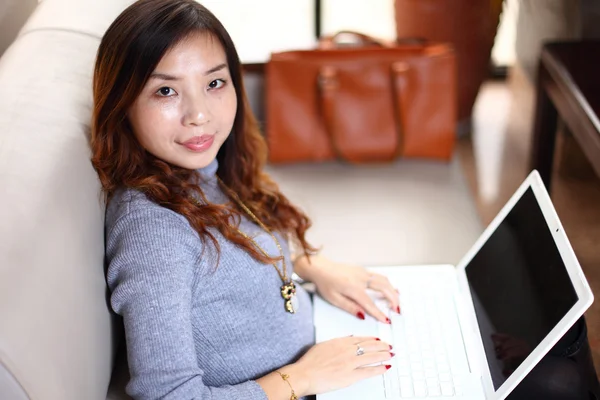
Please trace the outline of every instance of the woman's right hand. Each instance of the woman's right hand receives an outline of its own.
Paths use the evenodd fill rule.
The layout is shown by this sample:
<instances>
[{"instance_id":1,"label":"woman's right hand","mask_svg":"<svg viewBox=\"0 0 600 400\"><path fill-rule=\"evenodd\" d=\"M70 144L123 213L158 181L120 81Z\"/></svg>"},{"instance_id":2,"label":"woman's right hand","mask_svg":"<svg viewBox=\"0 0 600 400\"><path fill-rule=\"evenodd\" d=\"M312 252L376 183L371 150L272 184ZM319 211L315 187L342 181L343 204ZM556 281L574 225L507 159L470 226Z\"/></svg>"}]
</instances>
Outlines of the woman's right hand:
<instances>
[{"instance_id":1,"label":"woman's right hand","mask_svg":"<svg viewBox=\"0 0 600 400\"><path fill-rule=\"evenodd\" d=\"M389 361L393 355L390 345L373 337L357 337L351 336L331 340L317 344L310 348L302 358L295 363L288 366L289 375L295 378L301 388L301 397L308 395L319 394L346 387L361 380L385 373L390 368ZM356 350L360 347L364 350L364 354L358 356ZM369 366L367 365L382 363L381 365Z\"/></svg>"}]
</instances>

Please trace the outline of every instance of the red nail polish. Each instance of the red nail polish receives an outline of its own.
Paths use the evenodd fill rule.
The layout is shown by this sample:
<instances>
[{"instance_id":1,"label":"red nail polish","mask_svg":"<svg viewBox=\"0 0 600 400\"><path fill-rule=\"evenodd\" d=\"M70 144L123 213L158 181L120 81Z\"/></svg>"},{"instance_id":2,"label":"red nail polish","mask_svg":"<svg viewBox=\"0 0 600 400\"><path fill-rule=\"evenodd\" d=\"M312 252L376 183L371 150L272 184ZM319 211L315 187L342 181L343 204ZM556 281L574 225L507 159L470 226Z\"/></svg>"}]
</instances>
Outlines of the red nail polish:
<instances>
[{"instance_id":1,"label":"red nail polish","mask_svg":"<svg viewBox=\"0 0 600 400\"><path fill-rule=\"evenodd\" d=\"M380 341L380 338L375 338L376 341Z\"/></svg>"},{"instance_id":2,"label":"red nail polish","mask_svg":"<svg viewBox=\"0 0 600 400\"><path fill-rule=\"evenodd\" d=\"M388 370L391 368L391 365L385 365L387 371Z\"/></svg>"},{"instance_id":3,"label":"red nail polish","mask_svg":"<svg viewBox=\"0 0 600 400\"><path fill-rule=\"evenodd\" d=\"M396 311L399 315L400 313L400 308L398 305L396 308Z\"/></svg>"},{"instance_id":4,"label":"red nail polish","mask_svg":"<svg viewBox=\"0 0 600 400\"><path fill-rule=\"evenodd\" d=\"M390 356L393 357L395 356L395 353L391 352L390 351Z\"/></svg>"},{"instance_id":5,"label":"red nail polish","mask_svg":"<svg viewBox=\"0 0 600 400\"><path fill-rule=\"evenodd\" d=\"M386 318L386 322L387 324L391 324L391 320L388 318Z\"/></svg>"},{"instance_id":6,"label":"red nail polish","mask_svg":"<svg viewBox=\"0 0 600 400\"><path fill-rule=\"evenodd\" d=\"M392 345L389 345L389 348L390 350L393 349Z\"/></svg>"},{"instance_id":7,"label":"red nail polish","mask_svg":"<svg viewBox=\"0 0 600 400\"><path fill-rule=\"evenodd\" d=\"M364 320L365 318L365 316L363 312L361 311L359 311L356 315L359 319Z\"/></svg>"}]
</instances>

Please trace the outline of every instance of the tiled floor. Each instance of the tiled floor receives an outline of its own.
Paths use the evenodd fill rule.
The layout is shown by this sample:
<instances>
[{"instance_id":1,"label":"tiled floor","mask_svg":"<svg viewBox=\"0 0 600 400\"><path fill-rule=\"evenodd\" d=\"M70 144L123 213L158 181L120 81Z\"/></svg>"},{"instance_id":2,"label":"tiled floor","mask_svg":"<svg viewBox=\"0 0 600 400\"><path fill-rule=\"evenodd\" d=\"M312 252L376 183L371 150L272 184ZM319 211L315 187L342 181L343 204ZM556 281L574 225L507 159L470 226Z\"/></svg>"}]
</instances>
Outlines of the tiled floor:
<instances>
[{"instance_id":1,"label":"tiled floor","mask_svg":"<svg viewBox=\"0 0 600 400\"><path fill-rule=\"evenodd\" d=\"M389 164L377 164L356 166L339 163L314 163L270 166L270 172L293 202L303 208L314 224L308 232L308 239L315 246L322 246L322 254L337 261L370 266L432 264L457 264L471 247L483 229L459 161L455 159L451 164L426 161L404 160Z\"/></svg>"},{"instance_id":2,"label":"tiled floor","mask_svg":"<svg viewBox=\"0 0 600 400\"><path fill-rule=\"evenodd\" d=\"M507 82L488 82L483 87L474 110L474 131L471 137L461 139L458 150L459 157L474 197L483 223L488 224L529 172L528 167L534 100L534 88L519 70L514 68ZM596 298L600 298L600 179L593 174L572 137L561 134L558 139L556 162L553 175L553 187L551 195L557 212ZM586 314L589 331L589 338L597 369L600 373L600 301L596 300Z\"/></svg>"}]
</instances>

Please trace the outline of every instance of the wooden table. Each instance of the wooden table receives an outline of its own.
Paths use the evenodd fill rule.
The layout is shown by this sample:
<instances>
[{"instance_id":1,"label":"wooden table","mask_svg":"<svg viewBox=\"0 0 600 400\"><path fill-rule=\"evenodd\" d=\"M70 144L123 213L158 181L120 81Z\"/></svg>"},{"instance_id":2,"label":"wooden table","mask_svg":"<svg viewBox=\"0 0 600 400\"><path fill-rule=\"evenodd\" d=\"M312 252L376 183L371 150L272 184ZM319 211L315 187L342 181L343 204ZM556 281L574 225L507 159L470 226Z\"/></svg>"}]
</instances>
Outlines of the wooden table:
<instances>
[{"instance_id":1,"label":"wooden table","mask_svg":"<svg viewBox=\"0 0 600 400\"><path fill-rule=\"evenodd\" d=\"M575 138L598 176L600 175L600 41L580 41L574 42L549 43L544 46L541 55L537 86L537 99L533 141L530 163L531 168L538 170L548 190L550 186L558 118L562 119Z\"/></svg>"}]
</instances>

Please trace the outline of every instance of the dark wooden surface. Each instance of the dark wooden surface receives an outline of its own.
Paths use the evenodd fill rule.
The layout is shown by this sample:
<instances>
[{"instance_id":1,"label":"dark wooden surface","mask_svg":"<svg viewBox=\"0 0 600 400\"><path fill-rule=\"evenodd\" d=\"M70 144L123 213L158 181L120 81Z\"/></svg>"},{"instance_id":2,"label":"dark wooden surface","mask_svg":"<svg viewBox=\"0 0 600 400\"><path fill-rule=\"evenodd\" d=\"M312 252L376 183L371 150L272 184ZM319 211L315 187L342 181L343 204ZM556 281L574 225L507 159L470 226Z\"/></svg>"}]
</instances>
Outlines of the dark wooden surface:
<instances>
[{"instance_id":1,"label":"dark wooden surface","mask_svg":"<svg viewBox=\"0 0 600 400\"><path fill-rule=\"evenodd\" d=\"M264 74L265 70L265 67L266 63L244 63L246 64L242 64L242 68L243 72L247 73L251 73Z\"/></svg>"},{"instance_id":2,"label":"dark wooden surface","mask_svg":"<svg viewBox=\"0 0 600 400\"><path fill-rule=\"evenodd\" d=\"M537 88L537 100L531 160L531 167L538 170L548 189L550 190L557 122L559 118L563 120L578 142L596 173L600 175L600 41L584 41L578 42L551 43L544 46L540 60Z\"/></svg>"}]
</instances>

